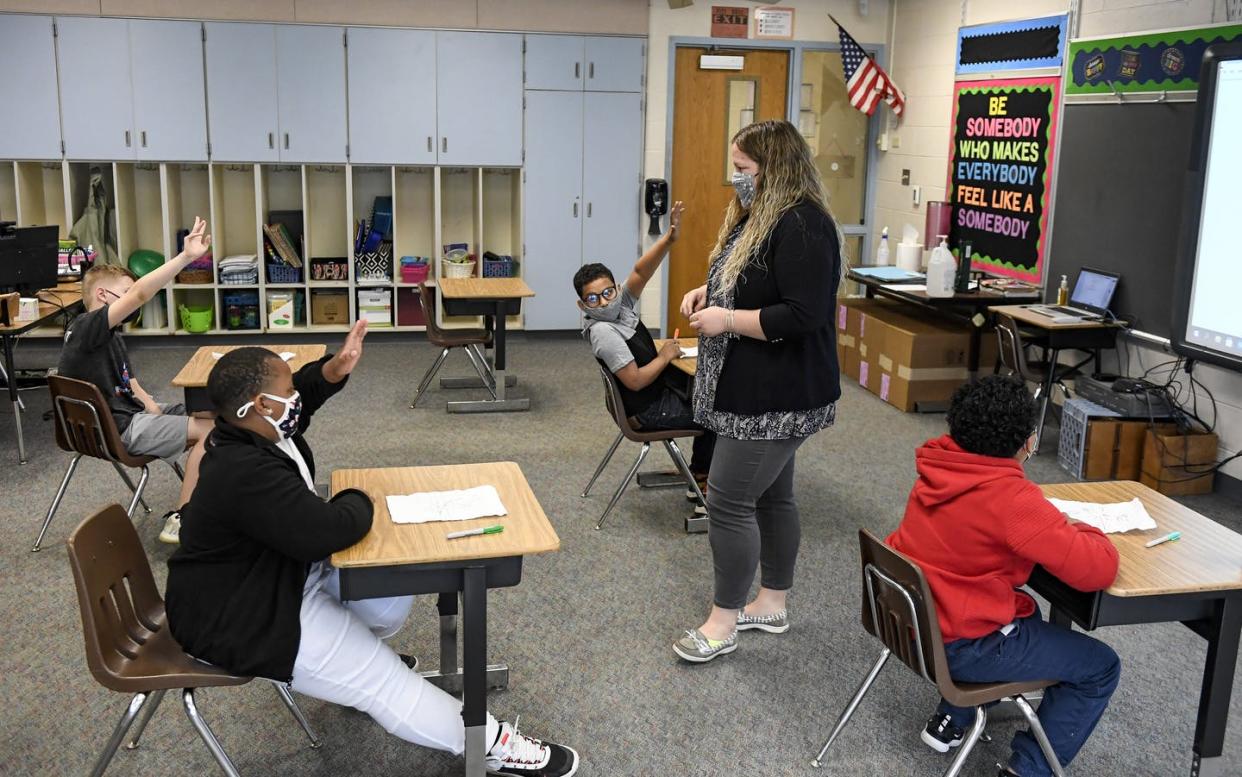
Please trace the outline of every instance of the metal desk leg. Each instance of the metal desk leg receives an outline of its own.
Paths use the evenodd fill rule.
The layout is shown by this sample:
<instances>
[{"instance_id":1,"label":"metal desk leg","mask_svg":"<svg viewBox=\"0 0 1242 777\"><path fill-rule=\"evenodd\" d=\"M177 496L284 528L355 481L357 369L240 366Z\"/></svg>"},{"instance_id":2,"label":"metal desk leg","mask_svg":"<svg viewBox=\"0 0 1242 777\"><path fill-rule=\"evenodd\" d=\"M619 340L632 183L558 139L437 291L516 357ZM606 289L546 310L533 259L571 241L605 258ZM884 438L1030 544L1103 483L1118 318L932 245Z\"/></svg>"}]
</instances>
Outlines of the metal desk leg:
<instances>
[{"instance_id":1,"label":"metal desk leg","mask_svg":"<svg viewBox=\"0 0 1242 777\"><path fill-rule=\"evenodd\" d=\"M1050 349L1048 360L1049 367L1048 376L1042 388L1042 395L1040 399L1038 423L1036 433L1035 454L1039 451L1046 420L1056 379L1056 367L1059 354L1059 349Z\"/></svg>"},{"instance_id":2,"label":"metal desk leg","mask_svg":"<svg viewBox=\"0 0 1242 777\"><path fill-rule=\"evenodd\" d=\"M1222 754L1242 624L1242 599L1231 597L1222 599L1208 628L1208 647L1193 746L1191 772L1192 777L1221 777L1237 771L1229 766Z\"/></svg>"},{"instance_id":3,"label":"metal desk leg","mask_svg":"<svg viewBox=\"0 0 1242 777\"><path fill-rule=\"evenodd\" d=\"M446 409L452 413L469 413L523 411L530 409L530 400L526 398L516 399L506 399L506 387L510 385L505 372L506 367L505 314L505 300L496 300L496 312L487 317L487 321L494 321L493 340L492 374L495 381L496 398L492 400L466 401L447 402Z\"/></svg>"},{"instance_id":4,"label":"metal desk leg","mask_svg":"<svg viewBox=\"0 0 1242 777\"><path fill-rule=\"evenodd\" d=\"M22 411L17 382L13 356L13 338L5 334L3 338L3 352L8 391L13 410L16 432L19 463L23 465L27 462L24 446L24 440L22 424Z\"/></svg>"},{"instance_id":5,"label":"metal desk leg","mask_svg":"<svg viewBox=\"0 0 1242 777\"><path fill-rule=\"evenodd\" d=\"M448 693L459 695L462 691L462 671L458 665L457 649L458 607L457 592L446 592L439 595L437 604L440 626L440 656L438 669L420 672L425 679ZM509 669L506 665L499 664L486 666L487 687L497 690L504 690L508 684Z\"/></svg>"},{"instance_id":6,"label":"metal desk leg","mask_svg":"<svg viewBox=\"0 0 1242 777\"><path fill-rule=\"evenodd\" d=\"M469 567L463 570L463 598L464 622L463 658L464 683L462 715L465 727L466 777L486 777L486 753L490 743L486 742L487 693L486 684L486 640L487 570L483 567Z\"/></svg>"},{"instance_id":7,"label":"metal desk leg","mask_svg":"<svg viewBox=\"0 0 1242 777\"><path fill-rule=\"evenodd\" d=\"M978 377L980 357L982 333L981 326L977 324L972 320L971 324L968 351L968 374L970 382L975 382Z\"/></svg>"}]
</instances>

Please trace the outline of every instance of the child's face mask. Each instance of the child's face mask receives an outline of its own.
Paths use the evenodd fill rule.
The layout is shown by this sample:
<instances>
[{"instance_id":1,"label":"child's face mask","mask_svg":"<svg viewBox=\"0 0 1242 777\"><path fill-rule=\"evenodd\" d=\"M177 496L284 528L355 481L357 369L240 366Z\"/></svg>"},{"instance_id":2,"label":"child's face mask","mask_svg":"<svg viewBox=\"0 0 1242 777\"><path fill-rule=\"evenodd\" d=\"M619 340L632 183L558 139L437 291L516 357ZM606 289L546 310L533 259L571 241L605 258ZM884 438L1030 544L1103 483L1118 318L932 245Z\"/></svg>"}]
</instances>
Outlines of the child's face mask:
<instances>
[{"instance_id":1,"label":"child's face mask","mask_svg":"<svg viewBox=\"0 0 1242 777\"><path fill-rule=\"evenodd\" d=\"M620 298L615 296L611 301L606 304L594 308L584 307L585 317L595 320L605 322L615 322L618 318L621 311Z\"/></svg>"},{"instance_id":2,"label":"child's face mask","mask_svg":"<svg viewBox=\"0 0 1242 777\"><path fill-rule=\"evenodd\" d=\"M297 431L301 408L300 392L294 391L292 395L287 398L265 393L261 396L274 401L282 403L285 407L279 419L264 415L259 416L276 429L280 439L290 439ZM253 401L243 405L238 409L236 414L238 418L242 418L254 405Z\"/></svg>"}]
</instances>

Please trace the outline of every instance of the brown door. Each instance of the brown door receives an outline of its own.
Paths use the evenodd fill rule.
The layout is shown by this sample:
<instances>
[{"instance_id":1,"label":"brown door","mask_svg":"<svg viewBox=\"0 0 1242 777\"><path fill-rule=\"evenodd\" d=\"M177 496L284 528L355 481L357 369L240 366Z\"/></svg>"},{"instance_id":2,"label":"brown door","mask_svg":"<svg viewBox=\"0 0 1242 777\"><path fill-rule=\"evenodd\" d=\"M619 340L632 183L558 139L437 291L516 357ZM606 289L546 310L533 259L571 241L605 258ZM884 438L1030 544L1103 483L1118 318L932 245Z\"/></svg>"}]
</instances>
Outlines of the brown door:
<instances>
[{"instance_id":1,"label":"brown door","mask_svg":"<svg viewBox=\"0 0 1242 777\"><path fill-rule=\"evenodd\" d=\"M707 261L733 190L730 182L729 139L736 130L754 121L787 118L789 51L749 50L742 52L746 64L741 71L699 70L699 57L709 51L705 48L678 48L676 52L671 198L687 203L680 236L668 259L667 319L669 332L680 328L683 334L690 333L688 322L678 311L684 293L706 282Z\"/></svg>"}]
</instances>

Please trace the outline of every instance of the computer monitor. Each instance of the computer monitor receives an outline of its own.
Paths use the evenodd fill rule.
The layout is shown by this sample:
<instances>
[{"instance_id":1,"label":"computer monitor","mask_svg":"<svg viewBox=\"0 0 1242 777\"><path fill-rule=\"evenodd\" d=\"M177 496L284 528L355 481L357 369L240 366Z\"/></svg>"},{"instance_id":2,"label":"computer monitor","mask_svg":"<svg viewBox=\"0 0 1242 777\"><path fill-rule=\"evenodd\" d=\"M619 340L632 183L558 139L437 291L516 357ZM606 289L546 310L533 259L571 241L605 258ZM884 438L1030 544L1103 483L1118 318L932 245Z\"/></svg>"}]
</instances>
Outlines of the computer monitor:
<instances>
[{"instance_id":1,"label":"computer monitor","mask_svg":"<svg viewBox=\"0 0 1242 777\"><path fill-rule=\"evenodd\" d=\"M56 286L58 278L58 226L44 226L17 228L10 223L0 224L0 292L15 290L24 295L31 296L39 290Z\"/></svg>"},{"instance_id":2,"label":"computer monitor","mask_svg":"<svg viewBox=\"0 0 1242 777\"><path fill-rule=\"evenodd\" d=\"M1100 315L1107 314L1121 277L1118 274L1087 267L1082 267L1069 300L1071 306L1087 310Z\"/></svg>"}]
</instances>

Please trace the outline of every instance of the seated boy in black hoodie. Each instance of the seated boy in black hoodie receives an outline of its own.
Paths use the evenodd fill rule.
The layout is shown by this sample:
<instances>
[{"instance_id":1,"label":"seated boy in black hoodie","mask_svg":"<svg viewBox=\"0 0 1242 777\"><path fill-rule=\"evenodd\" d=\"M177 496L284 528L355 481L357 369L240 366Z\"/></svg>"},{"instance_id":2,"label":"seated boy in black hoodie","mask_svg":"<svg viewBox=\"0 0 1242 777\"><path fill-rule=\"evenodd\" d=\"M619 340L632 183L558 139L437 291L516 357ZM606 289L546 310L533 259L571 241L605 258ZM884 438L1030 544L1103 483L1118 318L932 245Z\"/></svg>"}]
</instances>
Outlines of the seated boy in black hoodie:
<instances>
[{"instance_id":1,"label":"seated boy in black hoodie","mask_svg":"<svg viewBox=\"0 0 1242 777\"><path fill-rule=\"evenodd\" d=\"M341 602L338 573L328 562L330 554L359 542L371 528L372 502L368 495L352 488L325 502L314 488L314 458L303 436L314 413L343 386L360 357L366 324L358 321L340 353L304 367L295 375L277 355L263 348L241 348L225 354L211 371L207 389L218 416L201 465L199 484L182 512L181 545L170 559L166 601L170 630L188 654L232 672L288 682L297 692L365 711L387 730L406 741L459 754L465 749L461 702L426 681L383 641L400 630L411 608L413 596ZM487 716L488 768L494 774L566 777L575 773L579 758L572 749L520 735L514 726Z\"/></svg>"},{"instance_id":2,"label":"seated boy in black hoodie","mask_svg":"<svg viewBox=\"0 0 1242 777\"><path fill-rule=\"evenodd\" d=\"M640 319L638 308L640 295L676 240L684 205L678 200L670 209L668 230L640 257L624 283L618 286L609 268L599 263L585 264L577 271L573 279L579 307L586 319L583 335L590 343L596 359L617 378L626 413L642 430L697 429L688 397L686 375L669 364L683 354L677 342L671 341L658 350L650 333ZM704 492L715 441L714 433L706 431L694 439L690 469ZM699 505L695 513L705 513L705 508Z\"/></svg>"}]
</instances>

